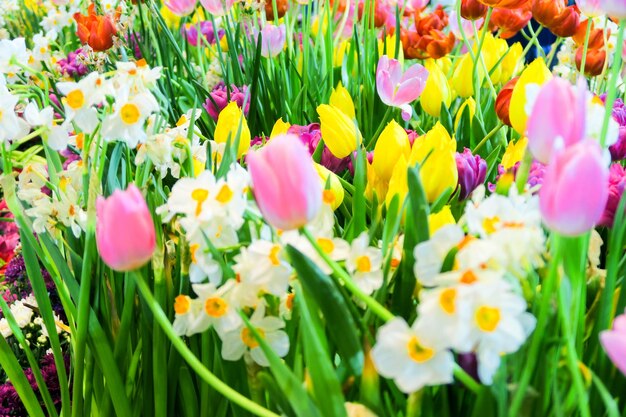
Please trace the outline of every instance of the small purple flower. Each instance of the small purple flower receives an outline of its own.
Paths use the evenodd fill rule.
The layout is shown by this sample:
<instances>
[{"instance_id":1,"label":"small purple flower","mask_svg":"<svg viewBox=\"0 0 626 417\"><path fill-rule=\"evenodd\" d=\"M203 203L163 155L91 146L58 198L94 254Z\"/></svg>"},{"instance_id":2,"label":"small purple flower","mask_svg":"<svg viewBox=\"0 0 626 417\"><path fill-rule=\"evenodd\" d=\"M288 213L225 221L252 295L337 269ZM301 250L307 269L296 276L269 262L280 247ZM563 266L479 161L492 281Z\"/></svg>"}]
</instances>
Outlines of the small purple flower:
<instances>
[{"instance_id":1,"label":"small purple flower","mask_svg":"<svg viewBox=\"0 0 626 417\"><path fill-rule=\"evenodd\" d=\"M198 42L198 25L200 29L200 33L204 38L207 43L211 45L215 44L217 40L221 38L225 32L222 28L217 31L217 37L213 26L210 21L203 21L197 24L188 24L181 29L182 34L184 38L188 41L190 45L197 46Z\"/></svg>"},{"instance_id":2,"label":"small purple flower","mask_svg":"<svg viewBox=\"0 0 626 417\"><path fill-rule=\"evenodd\" d=\"M484 183L487 171L487 162L478 155L473 155L468 147L461 153L457 152L455 156L458 174L458 184L460 187L460 192L459 199L462 200L466 199L478 186Z\"/></svg>"},{"instance_id":3,"label":"small purple flower","mask_svg":"<svg viewBox=\"0 0 626 417\"><path fill-rule=\"evenodd\" d=\"M219 83L212 91L203 106L211 117L217 122L219 113L227 106L229 102L233 101L237 102L238 106L242 109L247 93L247 86L244 85L241 89L234 85L230 85L230 94L223 83ZM250 104L250 100L248 99L246 106L243 110L244 114L247 116Z\"/></svg>"},{"instance_id":4,"label":"small purple flower","mask_svg":"<svg viewBox=\"0 0 626 417\"><path fill-rule=\"evenodd\" d=\"M609 197L603 214L599 224L606 227L612 227L615 215L623 193L626 186L626 170L619 164L615 163L610 166L609 173Z\"/></svg>"},{"instance_id":5,"label":"small purple flower","mask_svg":"<svg viewBox=\"0 0 626 417\"><path fill-rule=\"evenodd\" d=\"M57 64L63 74L68 76L75 77L79 77L87 74L88 70L87 66L82 62L82 58L87 57L83 52L83 48L78 48L77 50L68 54L67 58L62 59L57 62Z\"/></svg>"}]
</instances>

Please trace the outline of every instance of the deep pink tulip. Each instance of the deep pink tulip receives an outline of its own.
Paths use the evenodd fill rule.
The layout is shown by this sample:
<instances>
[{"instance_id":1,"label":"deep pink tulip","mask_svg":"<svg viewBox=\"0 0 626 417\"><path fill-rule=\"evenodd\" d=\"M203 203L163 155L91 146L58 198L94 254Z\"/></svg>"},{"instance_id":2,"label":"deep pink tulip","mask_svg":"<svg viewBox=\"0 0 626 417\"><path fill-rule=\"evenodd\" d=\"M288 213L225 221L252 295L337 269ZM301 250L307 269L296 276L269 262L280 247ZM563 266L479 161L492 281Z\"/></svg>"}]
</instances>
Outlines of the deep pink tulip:
<instances>
[{"instance_id":1,"label":"deep pink tulip","mask_svg":"<svg viewBox=\"0 0 626 417\"><path fill-rule=\"evenodd\" d=\"M626 0L598 0L600 9L609 16L621 19L626 18Z\"/></svg>"},{"instance_id":2,"label":"deep pink tulip","mask_svg":"<svg viewBox=\"0 0 626 417\"><path fill-rule=\"evenodd\" d=\"M609 171L603 160L601 148L597 142L588 139L577 143L565 149L556 151L547 167L539 195L540 210L545 224L551 229L564 235L575 236L583 233L594 227L600 221L608 199L608 189Z\"/></svg>"},{"instance_id":3,"label":"deep pink tulip","mask_svg":"<svg viewBox=\"0 0 626 417\"><path fill-rule=\"evenodd\" d=\"M107 265L117 271L129 271L140 267L150 260L155 249L156 243L155 229L151 215L143 196L136 186L132 183L125 191L117 190L108 198L99 197L96 206L97 211L96 238L99 254Z\"/></svg>"},{"instance_id":4,"label":"deep pink tulip","mask_svg":"<svg viewBox=\"0 0 626 417\"><path fill-rule=\"evenodd\" d=\"M163 4L174 14L181 17L189 15L196 9L197 0L164 0Z\"/></svg>"},{"instance_id":5,"label":"deep pink tulip","mask_svg":"<svg viewBox=\"0 0 626 417\"><path fill-rule=\"evenodd\" d=\"M535 159L545 164L549 162L554 149L570 146L582 140L585 133L585 122L586 102L588 95L585 80L581 79L577 87L572 86L568 81L560 78L554 78L542 87L537 97L528 121L527 127L528 147Z\"/></svg>"},{"instance_id":6,"label":"deep pink tulip","mask_svg":"<svg viewBox=\"0 0 626 417\"><path fill-rule=\"evenodd\" d=\"M315 217L322 205L322 190L320 186L318 175L314 167L310 154L297 136L290 134L275 136L264 147L257 151L251 151L247 157L247 161L255 197L260 210L267 221L276 228L284 230L296 229L303 226Z\"/></svg>"},{"instance_id":7,"label":"deep pink tulip","mask_svg":"<svg viewBox=\"0 0 626 417\"><path fill-rule=\"evenodd\" d=\"M626 314L622 314L615 318L612 329L604 331L600 333L600 341L604 349L611 360L622 373L626 375Z\"/></svg>"},{"instance_id":8,"label":"deep pink tulip","mask_svg":"<svg viewBox=\"0 0 626 417\"><path fill-rule=\"evenodd\" d=\"M261 56L268 58L277 56L284 48L286 40L286 29L284 23L277 26L270 23L266 23L260 32L255 30L254 37L256 43L260 34L261 38Z\"/></svg>"},{"instance_id":9,"label":"deep pink tulip","mask_svg":"<svg viewBox=\"0 0 626 417\"><path fill-rule=\"evenodd\" d=\"M397 60L388 58L385 54L379 60L376 73L376 84L378 94L382 102L389 106L398 107L402 110L402 117L406 122L411 118L412 112L412 108L409 104L420 96L425 87L428 76L428 70L419 64L414 64L402 74L402 64Z\"/></svg>"}]
</instances>

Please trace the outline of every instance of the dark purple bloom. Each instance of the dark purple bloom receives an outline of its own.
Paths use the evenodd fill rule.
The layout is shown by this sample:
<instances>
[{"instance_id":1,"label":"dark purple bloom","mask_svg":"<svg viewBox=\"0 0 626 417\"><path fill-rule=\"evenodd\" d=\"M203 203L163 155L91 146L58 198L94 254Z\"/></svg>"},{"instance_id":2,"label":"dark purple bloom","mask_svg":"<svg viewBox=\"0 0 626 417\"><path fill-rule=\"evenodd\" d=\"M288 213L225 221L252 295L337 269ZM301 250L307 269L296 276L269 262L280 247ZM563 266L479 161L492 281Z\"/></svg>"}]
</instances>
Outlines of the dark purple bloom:
<instances>
[{"instance_id":1,"label":"dark purple bloom","mask_svg":"<svg viewBox=\"0 0 626 417\"><path fill-rule=\"evenodd\" d=\"M216 34L212 24L210 21L203 21L198 24L188 24L184 26L181 30L183 37L193 46L197 46L198 42L198 25L200 29L200 33L204 38L208 44L212 45L215 44L218 39L222 37L225 32L223 29L219 29L216 37Z\"/></svg>"},{"instance_id":2,"label":"dark purple bloom","mask_svg":"<svg viewBox=\"0 0 626 417\"><path fill-rule=\"evenodd\" d=\"M610 154L613 161L621 160L626 158L626 106L622 99L619 98L615 100L612 111L612 116L619 126L619 133L617 142L609 147ZM604 103L606 98L606 93L599 97Z\"/></svg>"},{"instance_id":3,"label":"dark purple bloom","mask_svg":"<svg viewBox=\"0 0 626 417\"><path fill-rule=\"evenodd\" d=\"M229 102L234 101L236 102L241 109L243 107L247 92L247 86L244 85L241 89L234 85L230 85L230 93L224 84L220 83L212 91L203 106L211 117L217 122L219 113L227 106ZM250 104L250 100L248 99L246 106L243 110L244 114L247 116Z\"/></svg>"},{"instance_id":4,"label":"dark purple bloom","mask_svg":"<svg viewBox=\"0 0 626 417\"><path fill-rule=\"evenodd\" d=\"M487 171L487 162L478 155L473 155L469 149L466 147L462 153L457 152L455 156L458 174L458 185L460 188L459 200L465 200L478 186L484 183Z\"/></svg>"},{"instance_id":5,"label":"dark purple bloom","mask_svg":"<svg viewBox=\"0 0 626 417\"><path fill-rule=\"evenodd\" d=\"M88 69L82 59L87 56L83 52L83 48L78 48L77 50L68 54L67 58L61 59L57 63L62 73L68 76L75 77L79 77L88 73Z\"/></svg>"},{"instance_id":6,"label":"dark purple bloom","mask_svg":"<svg viewBox=\"0 0 626 417\"><path fill-rule=\"evenodd\" d=\"M623 193L626 186L626 170L619 164L615 163L610 166L609 177L609 197L603 214L599 224L603 226L612 227L615 215Z\"/></svg>"},{"instance_id":7,"label":"dark purple bloom","mask_svg":"<svg viewBox=\"0 0 626 417\"><path fill-rule=\"evenodd\" d=\"M142 41L141 35L137 33L130 33L130 34L126 36L127 45L131 48L132 48L134 57L138 60L142 58L143 56L141 50L139 46Z\"/></svg>"}]
</instances>

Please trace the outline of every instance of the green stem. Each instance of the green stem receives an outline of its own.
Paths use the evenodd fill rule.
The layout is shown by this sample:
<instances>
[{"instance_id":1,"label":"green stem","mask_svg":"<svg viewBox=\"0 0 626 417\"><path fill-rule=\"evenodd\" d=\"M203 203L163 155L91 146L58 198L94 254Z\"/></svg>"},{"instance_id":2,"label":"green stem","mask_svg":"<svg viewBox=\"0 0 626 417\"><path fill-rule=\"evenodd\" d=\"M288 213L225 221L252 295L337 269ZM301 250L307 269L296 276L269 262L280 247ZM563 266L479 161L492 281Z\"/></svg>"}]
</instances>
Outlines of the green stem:
<instances>
[{"instance_id":1,"label":"green stem","mask_svg":"<svg viewBox=\"0 0 626 417\"><path fill-rule=\"evenodd\" d=\"M523 193L528 179L529 173L532 163L532 156L528 150L524 151L524 156L516 174L516 184L519 194Z\"/></svg>"},{"instance_id":2,"label":"green stem","mask_svg":"<svg viewBox=\"0 0 626 417\"><path fill-rule=\"evenodd\" d=\"M213 388L231 402L252 413L258 416L265 417L280 417L279 415L263 407L244 396L226 384L209 371L187 346L183 340L176 334L168 318L158 304L151 292L147 284L138 272L130 274L135 281L138 289L148 308L152 311L154 318L157 322L174 347L195 372L201 378Z\"/></svg>"},{"instance_id":3,"label":"green stem","mask_svg":"<svg viewBox=\"0 0 626 417\"><path fill-rule=\"evenodd\" d=\"M588 19L587 22L586 31L584 41L582 58L581 63L580 72L581 76L585 76L586 57L588 50L588 46L592 24L590 19Z\"/></svg>"},{"instance_id":4,"label":"green stem","mask_svg":"<svg viewBox=\"0 0 626 417\"><path fill-rule=\"evenodd\" d=\"M472 151L473 155L474 154L492 138L504 125L502 122L498 122L498 124L480 141Z\"/></svg>"},{"instance_id":5,"label":"green stem","mask_svg":"<svg viewBox=\"0 0 626 417\"><path fill-rule=\"evenodd\" d=\"M385 127L393 111L393 107L388 107L386 112L385 113L381 122L375 133L370 139L366 145L366 149L370 149L371 151L370 147L375 144L377 139L380 135Z\"/></svg>"},{"instance_id":6,"label":"green stem","mask_svg":"<svg viewBox=\"0 0 626 417\"><path fill-rule=\"evenodd\" d=\"M623 43L624 37L624 30L626 26L626 19L621 19L617 38L616 49L614 56L614 61L612 65L612 73L608 88L608 91L606 99L606 111L604 119L600 138L601 142L600 143L603 148L606 142L606 136L608 132L609 121L612 116L613 105L617 96L617 82L622 64L622 59L620 47Z\"/></svg>"}]
</instances>

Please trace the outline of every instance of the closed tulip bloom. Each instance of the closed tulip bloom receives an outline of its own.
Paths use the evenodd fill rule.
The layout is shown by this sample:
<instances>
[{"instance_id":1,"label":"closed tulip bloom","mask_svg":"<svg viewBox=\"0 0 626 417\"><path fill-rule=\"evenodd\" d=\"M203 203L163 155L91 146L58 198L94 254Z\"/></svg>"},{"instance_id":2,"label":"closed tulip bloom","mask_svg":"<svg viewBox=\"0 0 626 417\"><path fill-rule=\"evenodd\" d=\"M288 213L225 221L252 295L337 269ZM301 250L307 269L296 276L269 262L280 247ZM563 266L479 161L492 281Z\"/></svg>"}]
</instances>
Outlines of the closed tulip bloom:
<instances>
[{"instance_id":1,"label":"closed tulip bloom","mask_svg":"<svg viewBox=\"0 0 626 417\"><path fill-rule=\"evenodd\" d=\"M425 88L429 73L421 64L415 64L410 67L403 73L402 70L402 64L397 60L388 58L385 54L379 60L376 73L376 81L377 91L382 102L389 106L399 107L402 111L402 116L403 120L407 121L411 118L412 110L410 103L418 98Z\"/></svg>"},{"instance_id":2,"label":"closed tulip bloom","mask_svg":"<svg viewBox=\"0 0 626 417\"><path fill-rule=\"evenodd\" d=\"M590 77L594 77L602 74L604 70L605 63L606 57L606 51L603 49L596 49L592 48L587 50L584 72L586 76ZM584 50L584 46L580 46L576 51L575 60L576 67L580 72L582 65L582 58Z\"/></svg>"},{"instance_id":3,"label":"closed tulip bloom","mask_svg":"<svg viewBox=\"0 0 626 417\"><path fill-rule=\"evenodd\" d=\"M545 224L551 229L563 235L574 236L587 232L600 221L608 199L609 171L603 161L601 148L598 143L592 140L584 140L555 154L547 167L539 194L539 202L541 214Z\"/></svg>"},{"instance_id":4,"label":"closed tulip bloom","mask_svg":"<svg viewBox=\"0 0 626 417\"><path fill-rule=\"evenodd\" d=\"M529 115L529 109L527 109L527 86L531 84L542 85L553 77L542 58L538 58L527 66L521 74L513 90L511 97L509 111L509 115L512 126L519 134L524 135L526 130L526 126Z\"/></svg>"},{"instance_id":5,"label":"closed tulip bloom","mask_svg":"<svg viewBox=\"0 0 626 417\"><path fill-rule=\"evenodd\" d=\"M386 192L385 202L388 208L396 194L399 198L399 207L401 207L408 192L408 165L407 160L404 155L401 155L396 164L389 182L388 188ZM380 199L382 195L378 194L378 198ZM368 177L368 183L370 180L369 175ZM375 186L373 190L377 190Z\"/></svg>"},{"instance_id":6,"label":"closed tulip bloom","mask_svg":"<svg viewBox=\"0 0 626 417\"><path fill-rule=\"evenodd\" d=\"M468 147L461 153L456 153L455 157L458 174L458 183L460 190L459 199L462 200L466 199L478 186L484 183L488 167L486 161L478 155L473 155Z\"/></svg>"},{"instance_id":7,"label":"closed tulip bloom","mask_svg":"<svg viewBox=\"0 0 626 417\"><path fill-rule=\"evenodd\" d=\"M601 219L599 225L606 227L612 227L614 222L615 215L625 189L626 189L626 170L619 163L615 163L610 166L609 173L609 183L608 187L609 191L609 196Z\"/></svg>"},{"instance_id":8,"label":"closed tulip bloom","mask_svg":"<svg viewBox=\"0 0 626 417\"><path fill-rule=\"evenodd\" d=\"M474 63L470 55L466 54L458 61L450 82L456 93L459 97L466 98L474 95L474 85L473 81ZM484 70L480 64L477 70L477 75L479 86L484 81Z\"/></svg>"},{"instance_id":9,"label":"closed tulip bloom","mask_svg":"<svg viewBox=\"0 0 626 417\"><path fill-rule=\"evenodd\" d=\"M616 317L613 323L613 328L610 330L606 330L600 333L600 341L606 353L617 368L626 376L626 314L623 314Z\"/></svg>"},{"instance_id":10,"label":"closed tulip bloom","mask_svg":"<svg viewBox=\"0 0 626 417\"><path fill-rule=\"evenodd\" d=\"M406 131L396 122L392 120L385 128L378 139L374 151L373 167L378 177L386 181L390 179L399 157L403 154L406 159L410 156L411 148Z\"/></svg>"},{"instance_id":11,"label":"closed tulip bloom","mask_svg":"<svg viewBox=\"0 0 626 417\"><path fill-rule=\"evenodd\" d=\"M554 149L571 145L582 140L585 134L585 118L587 94L585 81L581 79L577 89L567 81L560 78L554 78L542 87L537 97L527 124L528 147L534 158L545 164L549 162Z\"/></svg>"},{"instance_id":12,"label":"closed tulip bloom","mask_svg":"<svg viewBox=\"0 0 626 417\"><path fill-rule=\"evenodd\" d=\"M477 0L461 0L461 16L466 19L471 20L477 20L486 16L488 8L485 4L481 3Z\"/></svg>"},{"instance_id":13,"label":"closed tulip bloom","mask_svg":"<svg viewBox=\"0 0 626 417\"><path fill-rule=\"evenodd\" d=\"M361 142L361 134L354 121L340 109L331 105L322 104L316 108L320 118L322 139L333 155L338 158L345 158L354 152Z\"/></svg>"},{"instance_id":14,"label":"closed tulip bloom","mask_svg":"<svg viewBox=\"0 0 626 417\"><path fill-rule=\"evenodd\" d=\"M439 117L443 103L446 107L450 106L452 99L452 93L446 76L434 60L431 59L426 62L426 68L429 74L424 90L422 93L420 101L424 111L434 117Z\"/></svg>"},{"instance_id":15,"label":"closed tulip bloom","mask_svg":"<svg viewBox=\"0 0 626 417\"><path fill-rule=\"evenodd\" d=\"M180 17L190 15L196 8L197 0L165 0L164 5L175 15Z\"/></svg>"},{"instance_id":16,"label":"closed tulip bloom","mask_svg":"<svg viewBox=\"0 0 626 417\"><path fill-rule=\"evenodd\" d=\"M426 195L428 201L432 203L448 188L454 189L457 185L458 179L458 172L455 158L456 142L449 134L441 123L437 123L430 131L415 140L409 160L409 165L420 164L420 176Z\"/></svg>"},{"instance_id":17,"label":"closed tulip bloom","mask_svg":"<svg viewBox=\"0 0 626 417\"><path fill-rule=\"evenodd\" d=\"M214 134L214 140L218 143L225 143L230 139L230 143L234 144L239 132L239 144L237 152L238 159L250 149L251 135L245 118L242 111L236 102L230 102L219 114Z\"/></svg>"},{"instance_id":18,"label":"closed tulip bloom","mask_svg":"<svg viewBox=\"0 0 626 417\"><path fill-rule=\"evenodd\" d=\"M255 198L260 210L267 222L276 228L284 230L290 230L302 227L314 218L320 209L322 202L322 189L319 178L310 154L296 135L287 134L278 136L272 139L260 150L252 151L246 158L253 188Z\"/></svg>"},{"instance_id":19,"label":"closed tulip bloom","mask_svg":"<svg viewBox=\"0 0 626 417\"><path fill-rule=\"evenodd\" d=\"M211 14L217 17L223 16L229 12L236 0L200 0L200 2L205 9Z\"/></svg>"},{"instance_id":20,"label":"closed tulip bloom","mask_svg":"<svg viewBox=\"0 0 626 417\"><path fill-rule=\"evenodd\" d=\"M277 56L284 48L286 40L286 30L284 24L277 26L270 23L266 23L260 32L256 31L254 37L256 43L261 35L261 56L268 58Z\"/></svg>"},{"instance_id":21,"label":"closed tulip bloom","mask_svg":"<svg viewBox=\"0 0 626 417\"><path fill-rule=\"evenodd\" d=\"M611 17L622 19L626 18L626 0L599 0L599 6L604 13Z\"/></svg>"},{"instance_id":22,"label":"closed tulip bloom","mask_svg":"<svg viewBox=\"0 0 626 417\"><path fill-rule=\"evenodd\" d=\"M458 110L455 118L454 127L455 131L458 127L458 125L461 120L466 109L468 110L469 120L470 124L471 124L476 112L476 103L473 97L469 97L469 98L465 100Z\"/></svg>"},{"instance_id":23,"label":"closed tulip bloom","mask_svg":"<svg viewBox=\"0 0 626 417\"><path fill-rule=\"evenodd\" d=\"M596 17L602 15L603 11L601 7L602 0L576 0L575 2L578 7L583 14L589 17Z\"/></svg>"},{"instance_id":24,"label":"closed tulip bloom","mask_svg":"<svg viewBox=\"0 0 626 417\"><path fill-rule=\"evenodd\" d=\"M82 44L87 44L95 51L105 51L113 46L113 36L116 35L117 31L113 18L108 15L97 15L95 12L95 6L92 2L88 9L88 15L83 15L77 12L73 16L77 25L77 34Z\"/></svg>"},{"instance_id":25,"label":"closed tulip bloom","mask_svg":"<svg viewBox=\"0 0 626 417\"><path fill-rule=\"evenodd\" d=\"M329 101L330 105L338 108L351 119L355 119L356 115L354 104L352 99L347 89L340 82L337 88L333 88Z\"/></svg>"},{"instance_id":26,"label":"closed tulip bloom","mask_svg":"<svg viewBox=\"0 0 626 417\"><path fill-rule=\"evenodd\" d=\"M156 241L154 224L145 200L138 188L132 184L125 191L117 190L108 198L99 197L96 204L97 217L96 228L96 240L99 254L108 266L117 271L129 271L140 267L150 260L155 249Z\"/></svg>"},{"instance_id":27,"label":"closed tulip bloom","mask_svg":"<svg viewBox=\"0 0 626 417\"><path fill-rule=\"evenodd\" d=\"M511 126L510 115L509 111L512 93L516 84L520 77L516 77L511 80L505 84L496 99L495 106L495 110L498 117L505 125Z\"/></svg>"}]
</instances>

